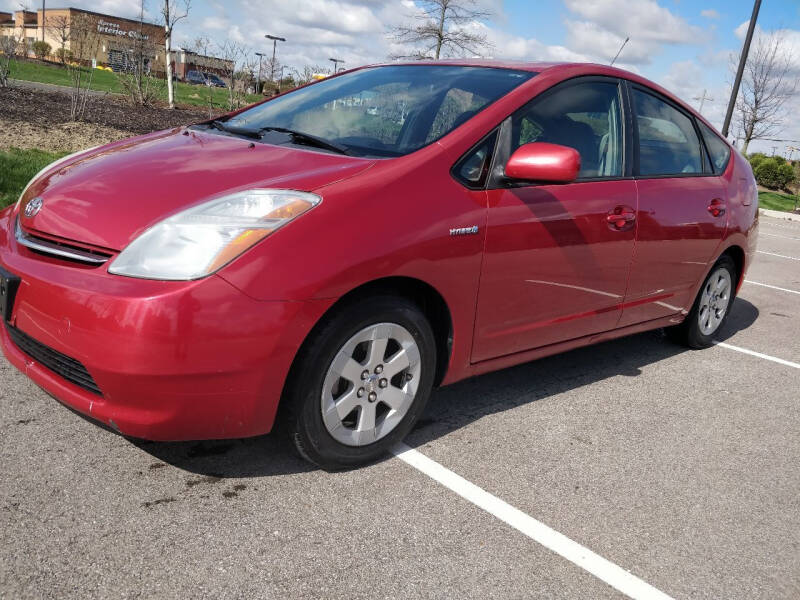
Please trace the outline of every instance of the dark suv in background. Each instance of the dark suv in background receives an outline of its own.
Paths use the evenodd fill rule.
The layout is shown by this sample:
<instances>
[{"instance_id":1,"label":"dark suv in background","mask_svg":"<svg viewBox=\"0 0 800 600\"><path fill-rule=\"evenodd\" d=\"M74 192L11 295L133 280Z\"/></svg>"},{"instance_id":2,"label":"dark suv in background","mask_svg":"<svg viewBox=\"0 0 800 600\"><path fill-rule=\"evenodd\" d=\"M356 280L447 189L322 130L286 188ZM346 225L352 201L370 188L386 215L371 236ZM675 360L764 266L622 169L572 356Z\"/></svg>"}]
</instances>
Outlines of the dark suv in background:
<instances>
[{"instance_id":1,"label":"dark suv in background","mask_svg":"<svg viewBox=\"0 0 800 600\"><path fill-rule=\"evenodd\" d=\"M216 87L226 87L226 84L216 74L210 74L194 70L187 71L186 80L187 83L195 85L204 85Z\"/></svg>"}]
</instances>

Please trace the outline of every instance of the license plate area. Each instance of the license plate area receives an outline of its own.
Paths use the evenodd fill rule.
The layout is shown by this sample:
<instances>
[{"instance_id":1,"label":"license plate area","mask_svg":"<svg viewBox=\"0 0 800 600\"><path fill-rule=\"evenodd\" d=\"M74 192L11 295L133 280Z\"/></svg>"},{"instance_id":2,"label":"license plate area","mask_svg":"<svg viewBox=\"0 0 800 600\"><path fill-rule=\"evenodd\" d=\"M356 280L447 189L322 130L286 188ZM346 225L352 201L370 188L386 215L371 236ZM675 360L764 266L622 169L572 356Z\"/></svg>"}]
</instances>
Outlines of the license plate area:
<instances>
[{"instance_id":1,"label":"license plate area","mask_svg":"<svg viewBox=\"0 0 800 600\"><path fill-rule=\"evenodd\" d=\"M13 311L14 301L21 279L11 273L0 267L0 316L5 321L10 321Z\"/></svg>"}]
</instances>

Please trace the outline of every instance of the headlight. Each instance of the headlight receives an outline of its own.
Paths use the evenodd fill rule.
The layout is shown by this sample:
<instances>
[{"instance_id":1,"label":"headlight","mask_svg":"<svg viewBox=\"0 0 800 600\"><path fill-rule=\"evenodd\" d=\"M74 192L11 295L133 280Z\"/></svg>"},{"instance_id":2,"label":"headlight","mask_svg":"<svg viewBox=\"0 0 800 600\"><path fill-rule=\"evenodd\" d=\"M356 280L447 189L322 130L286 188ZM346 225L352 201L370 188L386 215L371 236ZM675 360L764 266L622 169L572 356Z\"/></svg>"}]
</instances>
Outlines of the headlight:
<instances>
[{"instance_id":1,"label":"headlight","mask_svg":"<svg viewBox=\"0 0 800 600\"><path fill-rule=\"evenodd\" d=\"M322 198L313 194L289 190L256 189L236 193L201 204L170 217L147 230L126 247L110 266L109 272L116 275L161 280L192 280L210 275L276 230L320 203Z\"/></svg>"},{"instance_id":2,"label":"headlight","mask_svg":"<svg viewBox=\"0 0 800 600\"><path fill-rule=\"evenodd\" d=\"M18 210L23 197L32 184L44 173L68 161L77 156L91 151L101 146L93 147L81 150L63 157L55 161L50 163L41 169L27 184L20 195L16 204L15 210Z\"/></svg>"}]
</instances>

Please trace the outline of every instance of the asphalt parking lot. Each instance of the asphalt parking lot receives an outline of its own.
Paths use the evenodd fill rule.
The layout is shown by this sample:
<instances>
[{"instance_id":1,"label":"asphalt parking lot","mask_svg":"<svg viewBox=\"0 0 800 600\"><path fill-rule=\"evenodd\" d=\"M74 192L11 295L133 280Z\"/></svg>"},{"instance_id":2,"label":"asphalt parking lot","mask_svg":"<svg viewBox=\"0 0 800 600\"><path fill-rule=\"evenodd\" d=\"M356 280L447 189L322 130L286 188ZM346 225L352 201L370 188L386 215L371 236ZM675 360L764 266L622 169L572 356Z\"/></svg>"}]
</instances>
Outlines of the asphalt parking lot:
<instances>
[{"instance_id":1,"label":"asphalt parking lot","mask_svg":"<svg viewBox=\"0 0 800 600\"><path fill-rule=\"evenodd\" d=\"M717 598L799 598L800 586L800 223L762 217L757 256L717 347L692 352L672 344L657 330L482 376L436 391L423 420L406 441L411 450L358 471L331 474L315 470L296 457L280 434L239 441L169 444L133 443L66 410L0 358L0 597L441 598L622 598L621 587L634 597Z\"/></svg>"}]
</instances>

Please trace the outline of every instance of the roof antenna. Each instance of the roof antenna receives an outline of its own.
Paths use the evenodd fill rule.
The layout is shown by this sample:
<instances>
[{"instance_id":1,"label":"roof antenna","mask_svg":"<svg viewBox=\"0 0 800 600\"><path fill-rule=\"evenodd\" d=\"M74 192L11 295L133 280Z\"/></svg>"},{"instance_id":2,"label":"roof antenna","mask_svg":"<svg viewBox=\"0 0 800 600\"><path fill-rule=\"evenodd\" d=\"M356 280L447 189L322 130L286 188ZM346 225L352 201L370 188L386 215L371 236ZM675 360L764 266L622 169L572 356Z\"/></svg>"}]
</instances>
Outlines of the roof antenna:
<instances>
[{"instance_id":1,"label":"roof antenna","mask_svg":"<svg viewBox=\"0 0 800 600\"><path fill-rule=\"evenodd\" d=\"M610 66L613 66L623 49L628 42L630 38L626 37L620 48L612 61L611 60Z\"/></svg>"}]
</instances>

